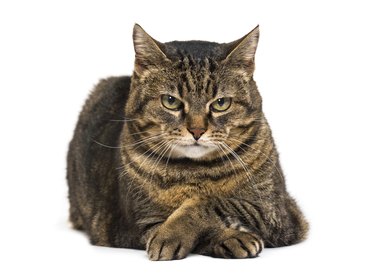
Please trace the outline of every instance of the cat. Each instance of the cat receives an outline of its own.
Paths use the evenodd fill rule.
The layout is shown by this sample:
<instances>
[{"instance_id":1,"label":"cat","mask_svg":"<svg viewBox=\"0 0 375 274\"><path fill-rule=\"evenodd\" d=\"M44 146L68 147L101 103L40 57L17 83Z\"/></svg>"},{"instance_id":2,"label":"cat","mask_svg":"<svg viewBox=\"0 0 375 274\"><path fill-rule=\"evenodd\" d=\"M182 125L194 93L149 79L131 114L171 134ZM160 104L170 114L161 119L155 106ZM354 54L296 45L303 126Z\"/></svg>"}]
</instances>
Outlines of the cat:
<instances>
[{"instance_id":1,"label":"cat","mask_svg":"<svg viewBox=\"0 0 375 274\"><path fill-rule=\"evenodd\" d=\"M203 41L194 41L161 43L154 39L136 24L133 31L135 56L133 76L113 77L100 81L85 103L69 147L67 172L70 206L70 220L74 228L85 231L93 245L139 249L146 250L150 260L169 260L185 258L189 253L194 253L223 258L256 258L264 247L277 247L295 244L305 239L308 231L308 224L295 201L287 192L276 149L270 129L262 111L262 100L253 77L255 54L259 37L259 26L235 42L221 44Z\"/></svg>"}]
</instances>

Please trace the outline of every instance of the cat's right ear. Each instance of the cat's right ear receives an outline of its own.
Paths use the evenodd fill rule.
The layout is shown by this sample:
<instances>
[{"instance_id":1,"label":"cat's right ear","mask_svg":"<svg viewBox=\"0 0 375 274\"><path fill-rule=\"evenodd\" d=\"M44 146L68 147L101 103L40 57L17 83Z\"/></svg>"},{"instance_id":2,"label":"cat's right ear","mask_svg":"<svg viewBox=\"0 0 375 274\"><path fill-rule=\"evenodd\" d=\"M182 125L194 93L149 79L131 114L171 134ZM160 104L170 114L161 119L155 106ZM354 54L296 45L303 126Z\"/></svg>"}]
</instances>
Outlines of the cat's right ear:
<instances>
[{"instance_id":1,"label":"cat's right ear","mask_svg":"<svg viewBox=\"0 0 375 274\"><path fill-rule=\"evenodd\" d=\"M134 70L138 75L142 75L146 71L153 67L156 67L161 64L165 63L168 59L164 53L165 47L163 43L161 43L154 39L148 34L144 30L140 25L136 24L135 23L133 31L133 40L135 52L135 65Z\"/></svg>"},{"instance_id":2,"label":"cat's right ear","mask_svg":"<svg viewBox=\"0 0 375 274\"><path fill-rule=\"evenodd\" d=\"M257 26L249 33L240 39L226 45L227 49L227 55L224 62L237 69L242 74L252 74L254 70L254 60L259 38L259 26Z\"/></svg>"}]
</instances>

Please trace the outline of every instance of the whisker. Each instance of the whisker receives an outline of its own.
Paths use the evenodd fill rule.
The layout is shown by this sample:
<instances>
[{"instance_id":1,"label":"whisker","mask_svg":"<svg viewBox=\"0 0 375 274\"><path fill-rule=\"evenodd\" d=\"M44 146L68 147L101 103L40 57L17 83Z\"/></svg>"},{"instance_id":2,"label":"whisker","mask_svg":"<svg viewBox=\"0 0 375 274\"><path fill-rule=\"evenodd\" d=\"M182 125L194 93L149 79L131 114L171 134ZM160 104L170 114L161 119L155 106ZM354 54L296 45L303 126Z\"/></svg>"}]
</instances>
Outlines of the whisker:
<instances>
[{"instance_id":1,"label":"whisker","mask_svg":"<svg viewBox=\"0 0 375 274\"><path fill-rule=\"evenodd\" d=\"M261 201L262 201L262 196L261 198L260 192L257 186L257 182L254 176L247 166L247 165L237 153L230 147L225 143L222 143L223 146L227 148L227 149L235 158L238 161L245 172L246 177L248 178L249 182L253 182L253 184L258 195Z\"/></svg>"},{"instance_id":2,"label":"whisker","mask_svg":"<svg viewBox=\"0 0 375 274\"><path fill-rule=\"evenodd\" d=\"M148 149L147 151L140 155L135 159L131 162L126 165L128 165L135 162L138 159L145 155L148 151L153 150L142 162L139 166L137 172L139 171L139 170L142 166L148 159L152 154L156 153L156 151L159 147L163 146L166 142L167 141L163 140L161 141L160 141L156 144Z\"/></svg>"},{"instance_id":3,"label":"whisker","mask_svg":"<svg viewBox=\"0 0 375 274\"><path fill-rule=\"evenodd\" d=\"M120 149L123 147L119 146L112 146L106 145L102 143L100 143L100 142L93 139L92 140L92 141L101 146L112 149Z\"/></svg>"},{"instance_id":4,"label":"whisker","mask_svg":"<svg viewBox=\"0 0 375 274\"><path fill-rule=\"evenodd\" d=\"M163 141L163 140L158 142L152 146L147 150L143 153L141 155L137 155L137 158L136 156L134 160L130 162L125 165L124 165L120 168L125 168L136 161L137 160L144 156L148 152L158 146L165 141ZM152 150L151 154L154 153ZM128 173L126 172L124 175L125 175ZM148 158L144 159L147 160L147 159Z\"/></svg>"},{"instance_id":5,"label":"whisker","mask_svg":"<svg viewBox=\"0 0 375 274\"><path fill-rule=\"evenodd\" d=\"M224 164L225 164L225 161L222 155L220 155L220 151L221 151L225 154L226 153L221 150L220 149L218 144L213 142L209 141L209 143L214 145L215 148L218 153L219 156Z\"/></svg>"},{"instance_id":6,"label":"whisker","mask_svg":"<svg viewBox=\"0 0 375 274\"><path fill-rule=\"evenodd\" d=\"M151 140L146 140L141 142L135 146L131 148L133 149L131 150L135 150L142 146L146 145L150 145L154 143L156 140L156 142L159 140L155 139L149 139ZM128 146L130 146L129 144ZM126 147L125 145L124 147Z\"/></svg>"},{"instance_id":7,"label":"whisker","mask_svg":"<svg viewBox=\"0 0 375 274\"><path fill-rule=\"evenodd\" d=\"M172 147L170 150L166 163L165 167L166 169L169 162L171 155L173 151L179 143L180 142L176 142Z\"/></svg>"},{"instance_id":8,"label":"whisker","mask_svg":"<svg viewBox=\"0 0 375 274\"><path fill-rule=\"evenodd\" d=\"M137 132L129 134L127 132L126 136L132 136L141 134L145 133L149 133L151 131L139 131L141 132Z\"/></svg>"},{"instance_id":9,"label":"whisker","mask_svg":"<svg viewBox=\"0 0 375 274\"><path fill-rule=\"evenodd\" d=\"M163 158L166 153L171 146L171 141L168 141L165 147L161 152L160 155L157 159L155 165L156 168L157 166L162 158ZM153 173L154 175L154 172ZM151 178L152 180L152 177Z\"/></svg>"},{"instance_id":10,"label":"whisker","mask_svg":"<svg viewBox=\"0 0 375 274\"><path fill-rule=\"evenodd\" d=\"M147 141L153 140L161 137L167 134L168 133L161 133L163 134L158 134L146 137L134 143L127 145L123 146L125 147L129 147L134 146L138 144L141 144Z\"/></svg>"},{"instance_id":11,"label":"whisker","mask_svg":"<svg viewBox=\"0 0 375 274\"><path fill-rule=\"evenodd\" d=\"M218 143L218 147L220 148L224 155L228 160L230 164L231 165L234 172L235 172L236 176L236 178L238 174L235 167L232 162L228 155L225 151L222 145L224 144L222 143ZM235 182L238 183L238 181Z\"/></svg>"},{"instance_id":12,"label":"whisker","mask_svg":"<svg viewBox=\"0 0 375 274\"><path fill-rule=\"evenodd\" d=\"M246 146L248 148L252 149L257 152L261 154L265 157L266 157L269 162L273 165L278 173L279 176L281 180L284 180L284 178L281 171L280 170L276 165L275 162L270 159L269 156L268 156L260 150L253 147L239 140L233 138L229 138L229 140L235 141L242 145ZM240 147L243 151L245 151L244 149Z\"/></svg>"},{"instance_id":13,"label":"whisker","mask_svg":"<svg viewBox=\"0 0 375 274\"><path fill-rule=\"evenodd\" d=\"M161 147L159 147L157 151L161 150L161 151L151 167L152 172L151 175L149 175L147 180L150 181L151 181L153 177L157 166L161 159L164 155L166 151L168 151L169 146L171 142L171 141L167 140L169 141L165 141Z\"/></svg>"},{"instance_id":14,"label":"whisker","mask_svg":"<svg viewBox=\"0 0 375 274\"><path fill-rule=\"evenodd\" d=\"M138 173L142 166L147 160L151 158L151 159L156 155L156 151L161 147L163 146L166 141L164 140L163 140L153 147L157 146L156 147L151 153L147 155L147 156L143 161L138 167L137 172ZM138 188L140 187L134 187L134 181L136 177L134 176L130 182L128 182L132 187L133 189ZM124 177L128 172L127 170L123 170L125 171L123 175ZM143 177L145 171L143 171L142 174ZM131 161L134 162L135 160Z\"/></svg>"},{"instance_id":15,"label":"whisker","mask_svg":"<svg viewBox=\"0 0 375 274\"><path fill-rule=\"evenodd\" d=\"M141 119L130 119L124 118L126 119L111 119L108 121L119 122L126 122L137 121Z\"/></svg>"},{"instance_id":16,"label":"whisker","mask_svg":"<svg viewBox=\"0 0 375 274\"><path fill-rule=\"evenodd\" d=\"M155 158L154 157L159 148L163 147L166 141L164 140L159 141L156 145L149 149L149 150L153 149L147 156L144 160L140 165L137 170L137 174L144 163L149 159ZM134 176L130 182L129 181L129 185L131 185L133 189L139 189L139 186L134 186L134 181L136 177ZM145 171L143 171L142 176L143 176ZM135 161L134 159L131 163ZM138 157L138 158L142 156L143 154L142 155ZM128 171L125 172L128 173ZM134 194L137 195L137 194L138 193ZM125 177L125 174L124 175Z\"/></svg>"},{"instance_id":17,"label":"whisker","mask_svg":"<svg viewBox=\"0 0 375 274\"><path fill-rule=\"evenodd\" d=\"M220 142L219 145L225 155L229 161L236 175L237 178L238 174L232 162L229 157L222 148L222 147L224 148L235 157L236 160L240 162L242 168L244 169L245 173L246 176L249 181L250 182L255 181L249 172L249 170L241 163L242 159L241 158L241 162L232 152L233 150L226 144L224 142ZM261 201L262 201L262 198L257 187L255 185L255 190ZM238 181L236 180L235 181L238 185ZM237 156L239 157L238 154Z\"/></svg>"},{"instance_id":18,"label":"whisker","mask_svg":"<svg viewBox=\"0 0 375 274\"><path fill-rule=\"evenodd\" d=\"M112 149L121 149L127 147L136 146L134 145L140 144L147 143L147 142L158 138L162 136L167 134L168 133L163 133L161 134L157 134L141 139L138 141L134 143L128 145L120 146L113 146L105 144L102 143L92 138L91 139L92 141L101 146Z\"/></svg>"}]
</instances>

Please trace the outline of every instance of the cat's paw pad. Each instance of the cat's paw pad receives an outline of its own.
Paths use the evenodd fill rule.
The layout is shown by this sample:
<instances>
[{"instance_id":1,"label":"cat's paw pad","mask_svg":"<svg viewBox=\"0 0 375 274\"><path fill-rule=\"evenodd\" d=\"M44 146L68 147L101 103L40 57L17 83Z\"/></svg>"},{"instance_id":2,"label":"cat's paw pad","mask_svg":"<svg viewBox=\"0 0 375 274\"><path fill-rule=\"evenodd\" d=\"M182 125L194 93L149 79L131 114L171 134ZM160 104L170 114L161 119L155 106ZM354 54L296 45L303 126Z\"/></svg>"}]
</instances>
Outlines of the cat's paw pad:
<instances>
[{"instance_id":1,"label":"cat's paw pad","mask_svg":"<svg viewBox=\"0 0 375 274\"><path fill-rule=\"evenodd\" d=\"M239 232L232 235L231 236L220 241L213 246L213 252L215 257L228 258L252 258L257 257L262 250L264 246L263 241L257 236L249 232Z\"/></svg>"},{"instance_id":2,"label":"cat's paw pad","mask_svg":"<svg viewBox=\"0 0 375 274\"><path fill-rule=\"evenodd\" d=\"M168 231L159 230L154 233L150 238L147 244L146 248L148 255L149 259L153 261L164 260L171 260L182 259L186 257L191 251L193 249L194 241L189 239L189 237L185 237L180 233L166 232Z\"/></svg>"}]
</instances>

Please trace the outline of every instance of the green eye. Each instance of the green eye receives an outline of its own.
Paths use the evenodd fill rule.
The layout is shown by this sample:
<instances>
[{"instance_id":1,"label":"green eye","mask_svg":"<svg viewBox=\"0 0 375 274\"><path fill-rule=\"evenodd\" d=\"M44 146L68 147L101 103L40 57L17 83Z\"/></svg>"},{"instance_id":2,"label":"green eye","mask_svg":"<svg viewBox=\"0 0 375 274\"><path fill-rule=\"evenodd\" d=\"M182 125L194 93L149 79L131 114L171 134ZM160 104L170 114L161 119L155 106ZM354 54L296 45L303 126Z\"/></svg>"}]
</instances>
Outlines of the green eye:
<instances>
[{"instance_id":1,"label":"green eye","mask_svg":"<svg viewBox=\"0 0 375 274\"><path fill-rule=\"evenodd\" d=\"M182 106L182 102L176 98L172 96L168 95L162 95L161 97L161 101L164 107L171 110L179 110Z\"/></svg>"},{"instance_id":2,"label":"green eye","mask_svg":"<svg viewBox=\"0 0 375 274\"><path fill-rule=\"evenodd\" d=\"M219 98L211 104L211 110L214 111L218 112L222 112L228 109L231 105L231 98Z\"/></svg>"}]
</instances>

